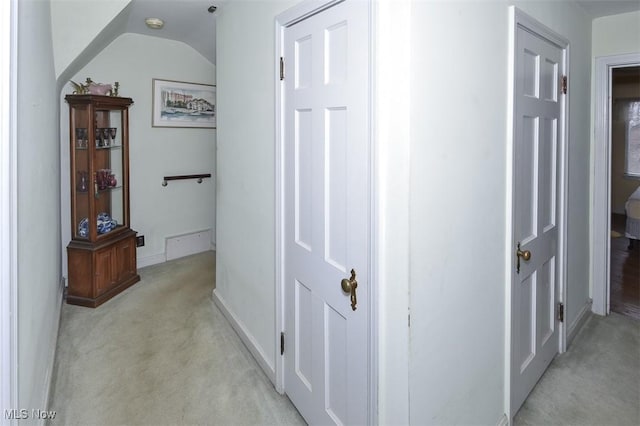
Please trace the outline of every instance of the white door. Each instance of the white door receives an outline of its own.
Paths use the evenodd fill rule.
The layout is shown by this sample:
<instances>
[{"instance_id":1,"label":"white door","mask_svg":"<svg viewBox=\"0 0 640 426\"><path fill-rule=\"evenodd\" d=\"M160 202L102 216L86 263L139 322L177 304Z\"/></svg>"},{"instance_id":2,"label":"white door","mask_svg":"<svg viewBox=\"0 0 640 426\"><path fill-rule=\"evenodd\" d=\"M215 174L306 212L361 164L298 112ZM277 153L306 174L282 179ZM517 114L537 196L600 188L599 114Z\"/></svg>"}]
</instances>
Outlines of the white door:
<instances>
[{"instance_id":1,"label":"white door","mask_svg":"<svg viewBox=\"0 0 640 426\"><path fill-rule=\"evenodd\" d=\"M511 402L512 414L515 414L557 353L559 346L559 325L556 312L559 289L559 220L561 187L559 183L560 149L563 142L563 103L562 74L564 70L564 50L547 40L519 26L516 35L514 120L513 215L513 243L512 295ZM519 243L521 255L517 255Z\"/></svg>"},{"instance_id":2,"label":"white door","mask_svg":"<svg viewBox=\"0 0 640 426\"><path fill-rule=\"evenodd\" d=\"M284 206L285 222L284 226L285 332L286 337L284 386L286 393L309 424L367 424L368 380L369 258L369 93L369 56L367 2L345 1L307 18L285 29L284 36ZM352 307L352 295L341 288L342 279L350 279L353 268L357 284Z\"/></svg>"}]
</instances>

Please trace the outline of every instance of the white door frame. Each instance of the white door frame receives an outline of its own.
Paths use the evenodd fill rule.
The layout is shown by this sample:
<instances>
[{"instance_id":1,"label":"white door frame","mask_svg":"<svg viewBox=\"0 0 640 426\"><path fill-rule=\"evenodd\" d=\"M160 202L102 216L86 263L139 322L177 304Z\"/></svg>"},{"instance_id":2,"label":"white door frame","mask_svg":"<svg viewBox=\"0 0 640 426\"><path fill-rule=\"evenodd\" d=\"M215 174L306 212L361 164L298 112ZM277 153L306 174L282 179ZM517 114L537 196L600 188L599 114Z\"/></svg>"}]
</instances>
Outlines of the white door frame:
<instances>
[{"instance_id":1,"label":"white door frame","mask_svg":"<svg viewBox=\"0 0 640 426\"><path fill-rule=\"evenodd\" d=\"M284 202L284 167L285 163L284 118L284 86L280 81L280 57L284 56L284 33L286 28L346 0L319 0L317 1L305 1L285 11L276 17L275 28L276 46L274 60L275 102L275 138L276 142L275 163L275 185L276 189L275 200L275 279L276 283L275 324L275 387L278 392L284 393L284 359L280 353L280 335L285 323L284 299L285 295L284 266L285 253L284 234L284 219L285 215ZM377 305L378 283L373 260L377 250L374 218L377 217L375 210L376 202L376 163L373 158L373 132L369 131L370 151L370 208L369 227L370 231L369 274L370 279L369 302L369 316L368 379L368 411L369 424L377 424L377 393L377 328L378 309ZM369 2L369 40L373 40L374 21L373 17L372 2ZM369 96L371 103L369 107L370 123L375 123L373 116L373 79L370 79ZM369 49L369 74L373 74L374 47L371 42Z\"/></svg>"},{"instance_id":2,"label":"white door frame","mask_svg":"<svg viewBox=\"0 0 640 426\"><path fill-rule=\"evenodd\" d=\"M591 234L592 296L593 300L592 311L600 315L608 315L610 310L609 298L610 294L610 231L611 201L610 197L611 179L611 127L610 118L611 74L613 69L640 65L640 53L597 57L595 61L595 96L593 162L593 198L592 202L593 216L591 227Z\"/></svg>"},{"instance_id":3,"label":"white door frame","mask_svg":"<svg viewBox=\"0 0 640 426\"><path fill-rule=\"evenodd\" d=\"M18 0L0 2L0 65L0 230L0 379L0 406L3 411L0 415L0 424L4 425L15 424L15 420L5 419L4 409L18 409L17 368L17 192L17 73L17 16Z\"/></svg>"},{"instance_id":4,"label":"white door frame","mask_svg":"<svg viewBox=\"0 0 640 426\"><path fill-rule=\"evenodd\" d=\"M514 160L515 128L514 124L515 92L515 76L516 44L517 28L522 27L564 49L564 59L565 69L560 72L568 77L569 89L563 99L561 108L562 114L562 128L560 132L559 151L560 157L558 183L559 192L558 213L559 218L558 247L558 301L565 304L565 316L568 302L566 287L567 283L566 259L567 225L567 187L568 179L569 101L571 92L570 87L570 46L568 40L514 6L510 6L508 91L507 144L507 210L505 275L507 279L505 303L506 330L505 335L505 373L505 411L511 425L514 414L511 405L512 320L512 299L513 271L516 260L513 244L514 236L513 219L514 195ZM558 352L566 352L567 338L567 321L565 317L565 322L559 322L559 333Z\"/></svg>"}]
</instances>

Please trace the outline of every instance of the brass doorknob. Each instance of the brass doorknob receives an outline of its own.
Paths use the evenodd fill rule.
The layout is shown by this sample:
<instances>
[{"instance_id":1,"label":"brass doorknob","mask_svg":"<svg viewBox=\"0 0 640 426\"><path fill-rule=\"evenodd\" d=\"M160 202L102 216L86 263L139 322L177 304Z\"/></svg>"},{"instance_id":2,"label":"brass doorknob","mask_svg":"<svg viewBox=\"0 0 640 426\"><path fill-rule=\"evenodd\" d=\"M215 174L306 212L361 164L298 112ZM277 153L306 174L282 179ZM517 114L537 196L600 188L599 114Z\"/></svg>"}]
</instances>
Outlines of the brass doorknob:
<instances>
[{"instance_id":1,"label":"brass doorknob","mask_svg":"<svg viewBox=\"0 0 640 426\"><path fill-rule=\"evenodd\" d=\"M523 260L528 261L531 259L531 252L528 250L523 251L518 248L517 252L517 256L521 257Z\"/></svg>"},{"instance_id":2,"label":"brass doorknob","mask_svg":"<svg viewBox=\"0 0 640 426\"><path fill-rule=\"evenodd\" d=\"M345 278L346 279L342 279L341 283L341 287L344 292L349 293L351 292L351 282L349 279Z\"/></svg>"},{"instance_id":3,"label":"brass doorknob","mask_svg":"<svg viewBox=\"0 0 640 426\"><path fill-rule=\"evenodd\" d=\"M358 285L356 278L356 273L354 269L351 269L351 276L348 280L347 278L341 280L341 287L344 292L350 294L351 307L354 311L356 310L357 302L356 289Z\"/></svg>"}]
</instances>

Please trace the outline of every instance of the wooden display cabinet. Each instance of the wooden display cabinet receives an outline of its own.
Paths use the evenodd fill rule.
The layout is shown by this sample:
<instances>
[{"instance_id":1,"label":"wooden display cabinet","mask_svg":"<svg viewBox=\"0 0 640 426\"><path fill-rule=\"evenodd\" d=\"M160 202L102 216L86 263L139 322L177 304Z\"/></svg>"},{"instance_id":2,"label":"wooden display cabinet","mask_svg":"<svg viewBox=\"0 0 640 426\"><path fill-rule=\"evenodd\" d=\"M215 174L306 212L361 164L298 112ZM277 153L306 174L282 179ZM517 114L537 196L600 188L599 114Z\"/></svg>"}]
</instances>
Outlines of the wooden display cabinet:
<instances>
[{"instance_id":1,"label":"wooden display cabinet","mask_svg":"<svg viewBox=\"0 0 640 426\"><path fill-rule=\"evenodd\" d=\"M95 308L140 280L137 270L136 247L136 232L130 228L129 215L129 131L128 110L133 101L129 98L93 95L67 95L65 99L70 106L71 200L71 223L72 239L67 247L69 276L68 282L67 303Z\"/></svg>"}]
</instances>

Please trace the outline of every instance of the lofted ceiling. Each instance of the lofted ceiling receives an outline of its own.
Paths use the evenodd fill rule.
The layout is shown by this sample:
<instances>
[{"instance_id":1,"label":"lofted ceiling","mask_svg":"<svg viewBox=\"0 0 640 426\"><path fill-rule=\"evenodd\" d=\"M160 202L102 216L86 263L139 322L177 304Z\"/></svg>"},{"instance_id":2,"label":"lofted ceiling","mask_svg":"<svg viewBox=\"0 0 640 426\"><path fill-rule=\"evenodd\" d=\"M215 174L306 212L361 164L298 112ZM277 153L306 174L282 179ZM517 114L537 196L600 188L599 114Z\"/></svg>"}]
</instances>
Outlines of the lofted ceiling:
<instances>
[{"instance_id":1,"label":"lofted ceiling","mask_svg":"<svg viewBox=\"0 0 640 426\"><path fill-rule=\"evenodd\" d=\"M203 55L209 61L215 65L216 47L216 13L209 13L208 8L215 5L214 0L132 0L125 32L136 33L179 41L189 45ZM577 0L578 4L593 18L630 12L640 10L640 0ZM161 18L165 23L164 28L157 30L147 28L144 22L147 17Z\"/></svg>"},{"instance_id":2,"label":"lofted ceiling","mask_svg":"<svg viewBox=\"0 0 640 426\"><path fill-rule=\"evenodd\" d=\"M640 0L577 0L577 3L593 18L632 12L640 10Z\"/></svg>"},{"instance_id":3,"label":"lofted ceiling","mask_svg":"<svg viewBox=\"0 0 640 426\"><path fill-rule=\"evenodd\" d=\"M208 8L216 3L212 0L131 0L125 32L141 34L180 41L192 47L215 65L216 48L215 13L209 13ZM164 28L157 30L148 28L144 21L148 17L161 18L164 22Z\"/></svg>"}]
</instances>

